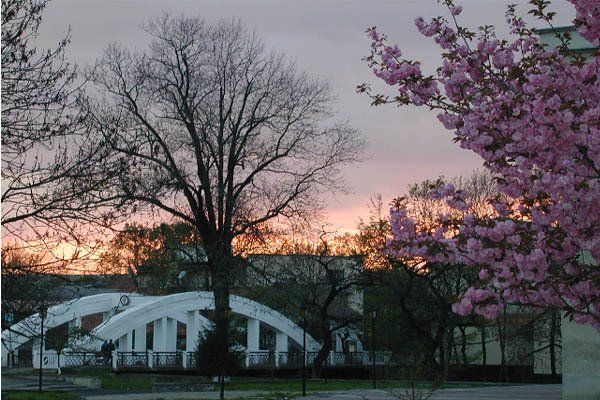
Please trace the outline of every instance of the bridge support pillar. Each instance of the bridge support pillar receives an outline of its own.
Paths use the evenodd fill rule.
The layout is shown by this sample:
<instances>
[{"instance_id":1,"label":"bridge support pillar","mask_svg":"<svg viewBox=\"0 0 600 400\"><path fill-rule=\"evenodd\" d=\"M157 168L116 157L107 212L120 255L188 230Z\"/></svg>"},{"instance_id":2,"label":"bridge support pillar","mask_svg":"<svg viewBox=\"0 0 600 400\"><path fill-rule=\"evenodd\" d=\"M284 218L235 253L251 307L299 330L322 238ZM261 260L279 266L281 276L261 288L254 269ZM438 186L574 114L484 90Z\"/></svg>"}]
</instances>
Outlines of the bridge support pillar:
<instances>
[{"instance_id":1,"label":"bridge support pillar","mask_svg":"<svg viewBox=\"0 0 600 400\"><path fill-rule=\"evenodd\" d=\"M285 333L281 332L276 332L276 338L275 351L280 352L287 352L288 350L288 337Z\"/></svg>"},{"instance_id":2,"label":"bridge support pillar","mask_svg":"<svg viewBox=\"0 0 600 400\"><path fill-rule=\"evenodd\" d=\"M196 350L196 345L198 338L199 333L198 318L198 311L187 311L186 336L186 352L192 352Z\"/></svg>"},{"instance_id":3,"label":"bridge support pillar","mask_svg":"<svg viewBox=\"0 0 600 400\"><path fill-rule=\"evenodd\" d=\"M146 351L146 326L145 324L141 326L140 326L135 329L135 341L133 344L133 349L131 349L137 352L142 352Z\"/></svg>"},{"instance_id":4,"label":"bridge support pillar","mask_svg":"<svg viewBox=\"0 0 600 400\"><path fill-rule=\"evenodd\" d=\"M170 352L175 352L177 349L177 319L165 318L164 323L166 322L166 334L165 351Z\"/></svg>"},{"instance_id":5,"label":"bridge support pillar","mask_svg":"<svg viewBox=\"0 0 600 400\"><path fill-rule=\"evenodd\" d=\"M129 332L119 338L118 349L121 352L127 352L131 351L131 341L132 337L131 332Z\"/></svg>"},{"instance_id":6,"label":"bridge support pillar","mask_svg":"<svg viewBox=\"0 0 600 400\"><path fill-rule=\"evenodd\" d=\"M153 322L154 331L153 336L153 351L158 352L165 351L165 347L164 344L166 336L166 317L164 318L158 319Z\"/></svg>"},{"instance_id":7,"label":"bridge support pillar","mask_svg":"<svg viewBox=\"0 0 600 400\"><path fill-rule=\"evenodd\" d=\"M256 319L248 318L247 323L247 351L252 352L258 352L260 349L259 343L260 337L260 321Z\"/></svg>"},{"instance_id":8,"label":"bridge support pillar","mask_svg":"<svg viewBox=\"0 0 600 400\"><path fill-rule=\"evenodd\" d=\"M249 365L249 356L251 352L258 352L260 349L260 321L252 318L248 318L247 323L247 336L246 363L246 367L250 366Z\"/></svg>"}]
</instances>

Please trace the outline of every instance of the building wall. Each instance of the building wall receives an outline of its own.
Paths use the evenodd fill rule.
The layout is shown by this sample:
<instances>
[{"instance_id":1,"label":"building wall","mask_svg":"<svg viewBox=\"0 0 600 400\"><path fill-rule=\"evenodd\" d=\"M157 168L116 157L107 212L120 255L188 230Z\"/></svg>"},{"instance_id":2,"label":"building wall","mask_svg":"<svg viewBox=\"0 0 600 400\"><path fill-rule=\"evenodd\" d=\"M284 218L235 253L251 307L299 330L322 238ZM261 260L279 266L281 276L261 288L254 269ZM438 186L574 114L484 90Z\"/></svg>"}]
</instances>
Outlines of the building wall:
<instances>
[{"instance_id":1,"label":"building wall","mask_svg":"<svg viewBox=\"0 0 600 400\"><path fill-rule=\"evenodd\" d=\"M589 325L582 325L575 323L563 318L561 326L562 328L562 340L563 346L562 359L563 383L562 387L563 391L562 396L562 400L596 400L600 399L600 333Z\"/></svg>"},{"instance_id":2,"label":"building wall","mask_svg":"<svg viewBox=\"0 0 600 400\"><path fill-rule=\"evenodd\" d=\"M569 49L575 52L582 52L591 54L597 50L591 43L579 35L579 34L573 26L566 26L564 27L541 29L536 30L539 36L541 43L547 45L549 49L560 47L562 43L561 39L557 35L557 33L562 36L568 34L571 39L569 45Z\"/></svg>"}]
</instances>

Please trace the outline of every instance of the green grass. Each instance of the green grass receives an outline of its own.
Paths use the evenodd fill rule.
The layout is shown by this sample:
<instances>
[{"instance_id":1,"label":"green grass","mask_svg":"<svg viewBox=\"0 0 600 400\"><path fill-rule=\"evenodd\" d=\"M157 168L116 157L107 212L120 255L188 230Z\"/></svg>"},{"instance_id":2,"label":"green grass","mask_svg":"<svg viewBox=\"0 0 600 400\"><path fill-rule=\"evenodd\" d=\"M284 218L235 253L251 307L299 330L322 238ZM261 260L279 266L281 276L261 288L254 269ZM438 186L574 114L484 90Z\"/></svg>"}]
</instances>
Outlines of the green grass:
<instances>
[{"instance_id":1,"label":"green grass","mask_svg":"<svg viewBox=\"0 0 600 400\"><path fill-rule=\"evenodd\" d=\"M161 376L157 375L131 374L115 374L103 368L86 368L84 369L73 369L63 370L63 375L68 376L70 375L96 377L101 380L101 388L106 389L132 390L141 389L150 389L154 381Z\"/></svg>"},{"instance_id":2,"label":"green grass","mask_svg":"<svg viewBox=\"0 0 600 400\"><path fill-rule=\"evenodd\" d=\"M73 393L68 392L52 391L32 392L28 391L8 391L8 399L11 400L78 400L82 398L78 395Z\"/></svg>"},{"instance_id":3,"label":"green grass","mask_svg":"<svg viewBox=\"0 0 600 400\"><path fill-rule=\"evenodd\" d=\"M255 381L233 380L227 384L226 389L231 390L254 390L272 392L279 392L300 391L302 382L298 379L294 380L257 380ZM372 388L372 380L330 380L326 382L323 380L307 380L306 386L308 391L314 392L315 391L364 389L368 389ZM378 380L377 387L381 389L390 389L409 388L411 383L406 381ZM445 388L480 387L490 385L485 383L445 383L440 387ZM415 385L420 388L431 388L432 382L419 382Z\"/></svg>"},{"instance_id":4,"label":"green grass","mask_svg":"<svg viewBox=\"0 0 600 400\"><path fill-rule=\"evenodd\" d=\"M203 377L197 376L169 376L154 374L137 374L133 373L115 374L103 368L96 369L87 368L83 369L63 370L64 375L90 376L100 378L103 389L124 390L122 391L150 390L154 382L193 383L213 383ZM226 390L240 390L255 391L272 395L276 393L287 394L301 392L301 379L262 379L234 378L226 384ZM371 380L327 380L308 379L307 384L307 392L361 389L369 389L373 386ZM410 387L410 382L393 380L378 380L377 387L381 389L397 389ZM456 388L489 386L490 383L460 383L444 383L441 388ZM431 388L431 382L419 382L416 387L423 388Z\"/></svg>"}]
</instances>

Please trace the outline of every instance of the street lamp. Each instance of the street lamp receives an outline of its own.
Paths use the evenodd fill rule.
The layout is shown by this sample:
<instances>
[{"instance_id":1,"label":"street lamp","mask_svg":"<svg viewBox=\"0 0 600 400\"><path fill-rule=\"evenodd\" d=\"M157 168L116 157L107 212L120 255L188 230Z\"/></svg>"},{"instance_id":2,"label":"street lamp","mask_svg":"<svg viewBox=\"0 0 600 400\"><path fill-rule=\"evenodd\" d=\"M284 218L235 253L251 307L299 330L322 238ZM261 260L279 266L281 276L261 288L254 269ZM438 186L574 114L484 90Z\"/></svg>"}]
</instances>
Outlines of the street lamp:
<instances>
[{"instance_id":1,"label":"street lamp","mask_svg":"<svg viewBox=\"0 0 600 400\"><path fill-rule=\"evenodd\" d=\"M220 398L224 400L225 386L225 373L226 363L229 364L229 340L228 336L229 332L226 330L223 334L223 338L226 349L227 353L224 356L221 361L220 375L219 379L220 391ZM224 322L225 322L224 326L229 328L229 320L231 312L232 311L230 307L226 307L223 312Z\"/></svg>"},{"instance_id":2,"label":"street lamp","mask_svg":"<svg viewBox=\"0 0 600 400\"><path fill-rule=\"evenodd\" d=\"M371 338L371 349L372 367L372 371L373 389L376 389L376 371L375 348L375 321L377 317L377 311L378 310L374 309L370 311L372 329Z\"/></svg>"},{"instance_id":3,"label":"street lamp","mask_svg":"<svg viewBox=\"0 0 600 400\"><path fill-rule=\"evenodd\" d=\"M300 312L302 319L303 337L302 356L302 396L305 397L306 395L306 338L306 307L304 305L300 308Z\"/></svg>"},{"instance_id":4,"label":"street lamp","mask_svg":"<svg viewBox=\"0 0 600 400\"><path fill-rule=\"evenodd\" d=\"M40 392L42 391L43 375L43 360L44 338L44 320L46 317L46 312L47 310L43 307L41 307L39 313L41 321L40 343L39 366L39 374L38 391Z\"/></svg>"}]
</instances>

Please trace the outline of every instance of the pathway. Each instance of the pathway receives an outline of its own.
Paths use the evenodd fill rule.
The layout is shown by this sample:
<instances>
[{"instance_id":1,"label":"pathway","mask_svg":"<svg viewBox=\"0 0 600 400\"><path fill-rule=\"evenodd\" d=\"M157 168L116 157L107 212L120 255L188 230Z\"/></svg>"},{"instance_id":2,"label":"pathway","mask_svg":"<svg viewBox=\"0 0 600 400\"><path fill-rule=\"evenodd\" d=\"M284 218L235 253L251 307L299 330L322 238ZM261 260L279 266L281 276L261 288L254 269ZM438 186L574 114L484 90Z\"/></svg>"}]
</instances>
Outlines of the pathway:
<instances>
[{"instance_id":1,"label":"pathway","mask_svg":"<svg viewBox=\"0 0 600 400\"><path fill-rule=\"evenodd\" d=\"M430 400L561 400L561 385L521 385L519 386L507 386L472 388L456 389L445 389L435 392ZM160 393L115 394L107 395L88 395L85 400L156 400L160 399L169 400L183 400L218 399L218 392L164 392ZM329 399L342 400L398 400L398 397L393 397L388 391L380 390L351 390L349 391L335 391L316 393L306 397L298 399L309 400ZM260 394L264 394L264 391L227 391L225 396L229 399L250 398L258 399Z\"/></svg>"}]
</instances>

